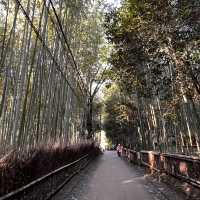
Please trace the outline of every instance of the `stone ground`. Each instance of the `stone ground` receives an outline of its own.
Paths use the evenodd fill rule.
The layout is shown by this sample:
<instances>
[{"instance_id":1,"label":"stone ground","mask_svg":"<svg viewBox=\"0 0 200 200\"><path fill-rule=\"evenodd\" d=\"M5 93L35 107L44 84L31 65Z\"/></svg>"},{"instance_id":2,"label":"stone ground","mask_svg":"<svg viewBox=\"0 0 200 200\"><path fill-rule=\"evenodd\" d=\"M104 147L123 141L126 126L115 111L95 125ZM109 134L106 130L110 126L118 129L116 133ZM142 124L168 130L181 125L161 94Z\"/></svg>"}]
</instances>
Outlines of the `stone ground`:
<instances>
[{"instance_id":1,"label":"stone ground","mask_svg":"<svg viewBox=\"0 0 200 200\"><path fill-rule=\"evenodd\" d=\"M145 174L145 172L143 168L133 165L117 157L116 152L112 151L107 151L101 156L96 160L92 162L89 166L78 175L59 192L52 200L184 200L185 197L178 193L170 187L163 183L158 182L158 180L150 178L150 176Z\"/></svg>"}]
</instances>

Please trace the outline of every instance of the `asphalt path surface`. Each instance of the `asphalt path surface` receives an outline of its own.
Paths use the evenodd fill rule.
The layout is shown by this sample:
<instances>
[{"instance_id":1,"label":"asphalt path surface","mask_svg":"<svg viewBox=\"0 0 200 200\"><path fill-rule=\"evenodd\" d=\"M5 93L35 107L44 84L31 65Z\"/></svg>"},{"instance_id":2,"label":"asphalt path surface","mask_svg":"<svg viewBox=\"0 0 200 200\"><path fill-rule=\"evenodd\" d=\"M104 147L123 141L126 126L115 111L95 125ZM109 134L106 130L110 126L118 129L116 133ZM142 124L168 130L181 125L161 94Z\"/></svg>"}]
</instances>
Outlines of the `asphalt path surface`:
<instances>
[{"instance_id":1,"label":"asphalt path surface","mask_svg":"<svg viewBox=\"0 0 200 200\"><path fill-rule=\"evenodd\" d=\"M116 152L112 151L107 151L95 161L91 162L88 167L84 170L78 175L59 192L52 200L179 200L183 199L174 191L161 183L154 181L152 182L147 180L145 173L143 168L135 166L125 161L117 156Z\"/></svg>"}]
</instances>

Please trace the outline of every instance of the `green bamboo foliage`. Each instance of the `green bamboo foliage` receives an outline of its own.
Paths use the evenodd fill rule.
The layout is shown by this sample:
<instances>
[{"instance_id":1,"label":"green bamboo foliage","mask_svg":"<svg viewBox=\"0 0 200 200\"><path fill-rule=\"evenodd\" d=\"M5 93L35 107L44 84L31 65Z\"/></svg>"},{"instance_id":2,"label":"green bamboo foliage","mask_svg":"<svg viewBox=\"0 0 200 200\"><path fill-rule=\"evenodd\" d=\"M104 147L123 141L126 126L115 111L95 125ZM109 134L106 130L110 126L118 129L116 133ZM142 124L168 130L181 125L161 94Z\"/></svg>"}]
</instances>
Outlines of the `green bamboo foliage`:
<instances>
[{"instance_id":1,"label":"green bamboo foliage","mask_svg":"<svg viewBox=\"0 0 200 200\"><path fill-rule=\"evenodd\" d=\"M84 24L90 19L92 11L95 18L94 6L98 6L93 2L88 0L71 0L67 1L63 0L9 0L5 1L0 1L1 16L0 23L0 106L0 152L3 154L11 150L16 149L23 151L27 151L31 148L42 145L55 144L55 143L62 144L77 143L83 138L86 128L85 121L88 92L88 81L85 77L81 67L85 63L84 53L80 54L83 49L91 48L91 51L97 51L98 45L91 46L90 34L94 34L94 31L90 33L79 32L84 30ZM101 37L96 29L96 38ZM80 37L80 34L84 34L84 38Z\"/></svg>"},{"instance_id":2,"label":"green bamboo foliage","mask_svg":"<svg viewBox=\"0 0 200 200\"><path fill-rule=\"evenodd\" d=\"M127 133L132 137L132 141L124 142L127 146L132 144L135 139L134 148L167 152L190 154L199 155L200 150L199 146L200 128L200 97L200 80L199 49L200 45L199 40L199 33L200 29L199 16L200 6L198 0L186 1L175 1L165 0L155 1L147 0L143 1L129 0L122 0L122 7L108 13L105 22L108 40L114 45L111 58L112 72L112 78L121 90L122 95L126 96L128 102L134 104L137 110L133 124L134 128L128 125L129 120L124 123L116 123L116 128L121 135ZM111 136L113 137L109 124L112 113L109 109L110 104L108 104L108 112L107 125ZM122 114L117 110L119 115Z\"/></svg>"}]
</instances>

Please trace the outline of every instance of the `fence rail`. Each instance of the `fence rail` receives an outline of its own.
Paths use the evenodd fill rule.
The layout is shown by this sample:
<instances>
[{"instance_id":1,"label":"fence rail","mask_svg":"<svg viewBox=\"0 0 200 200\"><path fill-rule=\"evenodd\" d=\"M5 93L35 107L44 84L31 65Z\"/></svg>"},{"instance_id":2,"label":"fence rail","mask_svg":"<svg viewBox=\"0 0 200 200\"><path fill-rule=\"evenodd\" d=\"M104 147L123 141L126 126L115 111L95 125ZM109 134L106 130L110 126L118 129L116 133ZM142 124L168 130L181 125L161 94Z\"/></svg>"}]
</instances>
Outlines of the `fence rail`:
<instances>
[{"instance_id":1,"label":"fence rail","mask_svg":"<svg viewBox=\"0 0 200 200\"><path fill-rule=\"evenodd\" d=\"M71 180L73 176L74 176L88 164L90 160L90 154L88 154L75 161L57 169L50 173L14 191L7 194L7 195L0 197L0 200L23 200L27 199L32 200L47 200L49 199L62 188L65 184Z\"/></svg>"},{"instance_id":2,"label":"fence rail","mask_svg":"<svg viewBox=\"0 0 200 200\"><path fill-rule=\"evenodd\" d=\"M162 153L151 151L143 151L137 152L130 149L124 148L122 154L122 156L127 158L129 161L134 163L143 165L151 169L159 172L163 172L181 180L185 182L187 182L194 186L198 188L200 188L200 158L198 157L175 154Z\"/></svg>"}]
</instances>

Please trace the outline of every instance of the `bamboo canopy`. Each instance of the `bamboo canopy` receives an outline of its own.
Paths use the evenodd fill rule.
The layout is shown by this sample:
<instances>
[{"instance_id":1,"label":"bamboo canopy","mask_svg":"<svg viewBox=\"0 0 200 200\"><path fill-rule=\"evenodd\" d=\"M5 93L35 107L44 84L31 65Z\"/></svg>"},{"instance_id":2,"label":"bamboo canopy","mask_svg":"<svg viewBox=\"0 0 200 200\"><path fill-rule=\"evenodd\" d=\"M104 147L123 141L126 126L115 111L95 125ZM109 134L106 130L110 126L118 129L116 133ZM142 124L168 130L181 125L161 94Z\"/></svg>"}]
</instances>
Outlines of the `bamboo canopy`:
<instances>
[{"instance_id":1,"label":"bamboo canopy","mask_svg":"<svg viewBox=\"0 0 200 200\"><path fill-rule=\"evenodd\" d=\"M85 71L90 71L89 67L95 63L98 55L95 53L93 63L87 63L86 57L83 53L89 50L94 52L98 50L99 38L101 33L94 28L93 32L86 29L90 26L88 20L96 24L96 18L91 18L91 15L98 15L97 6L94 2L87 0L72 0L68 1L58 0L9 0L0 2L1 14L1 24L0 75L0 152L3 154L11 150L16 149L20 151L27 151L31 148L42 145L55 144L70 144L76 143L85 138L86 130L87 105L89 92L89 83L91 79ZM85 66L87 66L87 70L83 71ZM91 40L93 36L93 44Z\"/></svg>"}]
</instances>

